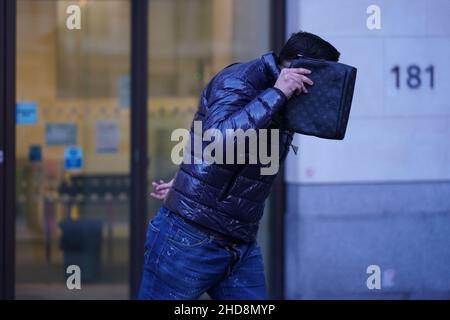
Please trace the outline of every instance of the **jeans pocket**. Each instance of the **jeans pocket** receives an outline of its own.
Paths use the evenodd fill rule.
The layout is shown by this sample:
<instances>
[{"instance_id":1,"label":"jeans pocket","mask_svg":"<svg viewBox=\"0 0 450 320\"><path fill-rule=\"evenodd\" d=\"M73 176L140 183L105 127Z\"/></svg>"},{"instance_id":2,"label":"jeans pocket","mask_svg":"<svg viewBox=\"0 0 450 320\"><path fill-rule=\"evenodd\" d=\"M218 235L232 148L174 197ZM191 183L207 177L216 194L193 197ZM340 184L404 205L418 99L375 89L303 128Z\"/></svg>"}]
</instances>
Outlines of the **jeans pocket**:
<instances>
[{"instance_id":1,"label":"jeans pocket","mask_svg":"<svg viewBox=\"0 0 450 320\"><path fill-rule=\"evenodd\" d=\"M147 264L148 260L153 253L155 244L157 242L159 234L160 234L160 229L154 225L154 219L150 221L148 229L147 234L145 245L145 249L144 258Z\"/></svg>"},{"instance_id":2,"label":"jeans pocket","mask_svg":"<svg viewBox=\"0 0 450 320\"><path fill-rule=\"evenodd\" d=\"M209 236L200 236L198 237L186 232L182 229L178 229L175 234L171 237L169 237L169 241L179 246L188 248L191 247L198 247L204 244L209 240Z\"/></svg>"},{"instance_id":3,"label":"jeans pocket","mask_svg":"<svg viewBox=\"0 0 450 320\"><path fill-rule=\"evenodd\" d=\"M199 230L196 230L195 226L188 225L188 224L177 217L173 217L175 222L173 231L168 238L169 241L174 244L181 248L198 247L206 243L210 238L209 236Z\"/></svg>"},{"instance_id":4,"label":"jeans pocket","mask_svg":"<svg viewBox=\"0 0 450 320\"><path fill-rule=\"evenodd\" d=\"M160 232L160 229L156 226L155 221L155 219L152 219L149 224L149 229L152 231L156 232Z\"/></svg>"}]
</instances>

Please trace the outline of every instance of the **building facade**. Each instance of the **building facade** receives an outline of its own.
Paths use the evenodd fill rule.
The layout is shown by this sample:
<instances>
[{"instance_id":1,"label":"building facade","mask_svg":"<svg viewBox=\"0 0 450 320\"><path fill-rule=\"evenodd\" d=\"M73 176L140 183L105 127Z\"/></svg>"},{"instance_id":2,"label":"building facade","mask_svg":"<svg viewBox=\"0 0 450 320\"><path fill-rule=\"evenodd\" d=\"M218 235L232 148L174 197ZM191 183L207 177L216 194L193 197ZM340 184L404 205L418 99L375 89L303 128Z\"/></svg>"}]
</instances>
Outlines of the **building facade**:
<instances>
[{"instance_id":1,"label":"building facade","mask_svg":"<svg viewBox=\"0 0 450 320\"><path fill-rule=\"evenodd\" d=\"M357 0L331 1L287 1L287 33L302 29L321 35L336 46L341 53L341 62L356 66L358 70L354 99L345 140L337 142L302 136L296 136L300 156L290 155L286 170L287 207L285 219L286 285L286 298L331 299L335 298L438 299L450 297L450 181L450 106L448 100L450 83L445 74L449 67L447 58L450 53L450 25L445 13L450 9L448 1L361 1ZM382 288L370 290L366 280L373 274L369 266L379 266ZM372 28L373 19L379 19L380 24Z\"/></svg>"}]
</instances>

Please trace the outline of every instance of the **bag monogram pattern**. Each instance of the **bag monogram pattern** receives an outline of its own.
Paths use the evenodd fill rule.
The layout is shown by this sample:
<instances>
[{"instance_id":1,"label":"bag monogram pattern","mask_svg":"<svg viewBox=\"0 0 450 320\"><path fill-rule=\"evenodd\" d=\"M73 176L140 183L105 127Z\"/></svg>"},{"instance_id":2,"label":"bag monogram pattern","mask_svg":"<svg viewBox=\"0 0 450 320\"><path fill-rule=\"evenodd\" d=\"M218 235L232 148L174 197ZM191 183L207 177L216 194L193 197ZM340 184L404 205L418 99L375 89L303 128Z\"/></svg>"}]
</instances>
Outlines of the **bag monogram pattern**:
<instances>
[{"instance_id":1,"label":"bag monogram pattern","mask_svg":"<svg viewBox=\"0 0 450 320\"><path fill-rule=\"evenodd\" d=\"M291 62L291 67L298 68L306 68L313 72L308 76L315 84L311 86L307 85L308 93L297 96L295 95L288 101L284 113L284 125L288 130L303 134L310 135L322 138L340 140L344 139L350 111L356 78L357 69L351 66L339 63L323 60L300 57Z\"/></svg>"}]
</instances>

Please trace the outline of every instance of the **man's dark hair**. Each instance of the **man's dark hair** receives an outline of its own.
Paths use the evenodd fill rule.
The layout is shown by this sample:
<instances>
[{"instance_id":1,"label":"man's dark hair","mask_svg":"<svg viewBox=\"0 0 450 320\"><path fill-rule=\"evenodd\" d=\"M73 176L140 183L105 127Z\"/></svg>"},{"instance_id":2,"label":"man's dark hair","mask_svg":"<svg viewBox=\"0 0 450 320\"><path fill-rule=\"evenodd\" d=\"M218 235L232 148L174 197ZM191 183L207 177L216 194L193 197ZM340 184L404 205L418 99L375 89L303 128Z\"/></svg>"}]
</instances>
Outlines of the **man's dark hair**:
<instances>
[{"instance_id":1,"label":"man's dark hair","mask_svg":"<svg viewBox=\"0 0 450 320\"><path fill-rule=\"evenodd\" d=\"M289 61L297 57L298 53L306 57L318 59L323 59L338 62L340 54L338 50L328 42L316 35L306 32L300 31L292 34L281 50L279 56L279 62L281 63L284 61Z\"/></svg>"}]
</instances>

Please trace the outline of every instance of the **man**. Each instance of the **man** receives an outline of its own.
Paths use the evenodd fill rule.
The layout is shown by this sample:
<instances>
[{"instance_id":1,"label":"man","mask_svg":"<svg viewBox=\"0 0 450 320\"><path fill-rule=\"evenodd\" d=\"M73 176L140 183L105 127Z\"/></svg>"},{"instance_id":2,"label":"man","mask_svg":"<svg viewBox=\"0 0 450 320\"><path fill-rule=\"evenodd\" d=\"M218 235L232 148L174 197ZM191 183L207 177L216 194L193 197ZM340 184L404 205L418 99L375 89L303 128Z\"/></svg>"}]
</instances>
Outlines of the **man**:
<instances>
[{"instance_id":1,"label":"man","mask_svg":"<svg viewBox=\"0 0 450 320\"><path fill-rule=\"evenodd\" d=\"M201 163L182 163L176 177L170 183L153 183L155 190L152 194L155 198L164 200L164 204L149 225L146 243L144 270L139 299L195 299L206 292L214 299L266 299L266 289L263 263L260 248L255 240L264 205L276 175L262 175L260 171L264 164L222 164L202 161ZM300 54L307 57L337 61L340 54L332 45L315 35L303 31L293 34L283 47L278 57L271 53L264 54L261 58L244 63L233 64L220 71L207 85L201 93L198 109L193 120L202 122L204 131L211 128L219 130L279 129L279 140L274 142L279 149L279 161L283 163L294 135L280 127L280 114L287 101L294 94L307 94L313 83L307 76L310 70L288 68L291 60Z\"/></svg>"}]
</instances>

